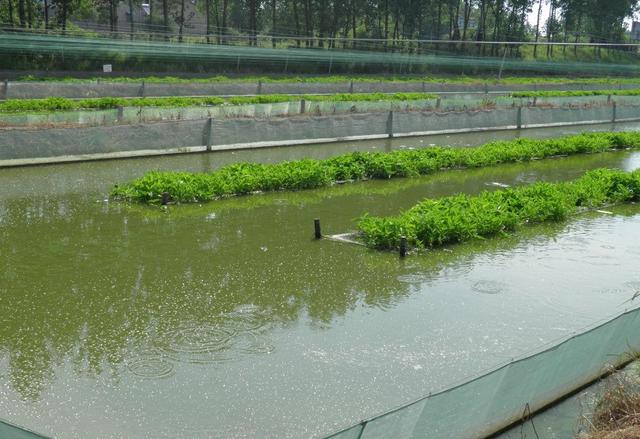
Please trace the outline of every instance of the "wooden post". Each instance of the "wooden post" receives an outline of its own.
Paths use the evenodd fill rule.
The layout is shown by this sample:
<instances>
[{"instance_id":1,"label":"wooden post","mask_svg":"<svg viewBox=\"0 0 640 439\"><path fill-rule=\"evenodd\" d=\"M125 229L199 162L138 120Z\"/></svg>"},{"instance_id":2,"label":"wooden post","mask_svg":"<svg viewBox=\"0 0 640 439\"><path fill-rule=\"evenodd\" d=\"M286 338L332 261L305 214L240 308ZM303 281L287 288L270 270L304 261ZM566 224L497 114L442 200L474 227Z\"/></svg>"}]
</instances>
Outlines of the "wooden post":
<instances>
[{"instance_id":1,"label":"wooden post","mask_svg":"<svg viewBox=\"0 0 640 439\"><path fill-rule=\"evenodd\" d=\"M436 103L436 109L440 109L441 105L441 97L438 97Z\"/></svg>"},{"instance_id":2,"label":"wooden post","mask_svg":"<svg viewBox=\"0 0 640 439\"><path fill-rule=\"evenodd\" d=\"M352 79L350 82L349 93L352 94L353 94L354 88L354 84Z\"/></svg>"},{"instance_id":3,"label":"wooden post","mask_svg":"<svg viewBox=\"0 0 640 439\"><path fill-rule=\"evenodd\" d=\"M141 97L145 97L145 82L144 79L141 83L141 85L139 93Z\"/></svg>"},{"instance_id":4,"label":"wooden post","mask_svg":"<svg viewBox=\"0 0 640 439\"><path fill-rule=\"evenodd\" d=\"M161 195L161 203L164 207L165 206L169 203L170 197L170 196L169 192L163 192Z\"/></svg>"},{"instance_id":5,"label":"wooden post","mask_svg":"<svg viewBox=\"0 0 640 439\"><path fill-rule=\"evenodd\" d=\"M400 243L399 254L401 258L404 258L406 256L407 250L407 242L406 235L405 237L404 235L400 237Z\"/></svg>"},{"instance_id":6,"label":"wooden post","mask_svg":"<svg viewBox=\"0 0 640 439\"><path fill-rule=\"evenodd\" d=\"M387 123L387 130L388 136L389 138L393 138L394 134L393 125L393 117L394 113L393 111L389 111L389 113Z\"/></svg>"},{"instance_id":7,"label":"wooden post","mask_svg":"<svg viewBox=\"0 0 640 439\"><path fill-rule=\"evenodd\" d=\"M615 123L617 118L617 105L615 101L613 101L612 104L612 122Z\"/></svg>"},{"instance_id":8,"label":"wooden post","mask_svg":"<svg viewBox=\"0 0 640 439\"><path fill-rule=\"evenodd\" d=\"M520 106L517 108L516 125L516 126L519 131L522 127L522 106Z\"/></svg>"},{"instance_id":9,"label":"wooden post","mask_svg":"<svg viewBox=\"0 0 640 439\"><path fill-rule=\"evenodd\" d=\"M322 237L320 221L317 217L315 220L314 218L314 225L315 239L321 239Z\"/></svg>"},{"instance_id":10,"label":"wooden post","mask_svg":"<svg viewBox=\"0 0 640 439\"><path fill-rule=\"evenodd\" d=\"M122 123L124 118L124 110L123 106L118 106L117 109L117 121L118 123Z\"/></svg>"},{"instance_id":11,"label":"wooden post","mask_svg":"<svg viewBox=\"0 0 640 439\"><path fill-rule=\"evenodd\" d=\"M305 99L301 99L300 104L300 114L304 114L306 110L306 101Z\"/></svg>"},{"instance_id":12,"label":"wooden post","mask_svg":"<svg viewBox=\"0 0 640 439\"><path fill-rule=\"evenodd\" d=\"M262 80L258 81L257 92L258 95L262 94L262 81L260 81Z\"/></svg>"}]
</instances>

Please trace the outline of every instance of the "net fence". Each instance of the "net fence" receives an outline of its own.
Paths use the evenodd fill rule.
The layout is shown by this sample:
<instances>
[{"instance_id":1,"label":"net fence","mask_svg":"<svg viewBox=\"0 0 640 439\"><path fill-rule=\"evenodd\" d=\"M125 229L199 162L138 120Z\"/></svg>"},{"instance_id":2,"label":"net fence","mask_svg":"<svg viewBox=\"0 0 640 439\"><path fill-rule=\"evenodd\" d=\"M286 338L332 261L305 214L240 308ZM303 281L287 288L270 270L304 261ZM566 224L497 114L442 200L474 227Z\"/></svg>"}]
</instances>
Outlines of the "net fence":
<instances>
[{"instance_id":1,"label":"net fence","mask_svg":"<svg viewBox=\"0 0 640 439\"><path fill-rule=\"evenodd\" d=\"M459 385L428 396L327 437L327 439L380 439L392 437L397 439L422 438L478 438L488 436L520 420L527 411L535 412L598 378L615 367L622 365L630 359L628 353L640 350L640 309L636 308L571 337L540 352L510 362L490 372Z\"/></svg>"},{"instance_id":2,"label":"net fence","mask_svg":"<svg viewBox=\"0 0 640 439\"><path fill-rule=\"evenodd\" d=\"M164 71L170 70L191 71L215 70L228 72L263 71L286 73L297 72L318 72L330 74L340 72L391 72L401 74L432 72L452 72L469 74L486 73L501 75L506 72L574 75L634 75L640 72L636 54L636 45L605 45L605 50L624 49L626 61L610 62L586 61L547 59L531 59L519 57L517 48L533 44L528 42L461 42L422 40L405 42L399 47L374 47L364 50L328 45L324 47L298 48L296 44L284 44L277 49L253 45L204 44L194 41L181 43L143 39L121 39L81 35L73 36L0 29L0 55L0 67L11 69L20 68L51 68L95 70L105 63L113 63L117 69ZM496 46L495 50L465 53L460 45L473 47ZM602 45L586 45L596 51L601 50Z\"/></svg>"},{"instance_id":3,"label":"net fence","mask_svg":"<svg viewBox=\"0 0 640 439\"><path fill-rule=\"evenodd\" d=\"M512 109L518 107L527 107L522 125L548 123L530 115L537 107L548 111L553 108L568 110L557 112L564 116L555 122L577 122L584 119L580 108L588 108L594 115L594 120L603 120L614 119L612 107L614 103L620 108L621 114L625 114L625 107L640 106L640 96L601 96L526 98L494 97L481 95L477 97L429 99L374 101L309 101L302 99L276 103L260 104L181 107L176 108L156 107L123 107L112 109L17 113L0 113L0 127L41 127L92 126L146 123L183 120L245 118L266 119L308 115L317 116L389 112L437 112L441 113L480 110ZM483 126L501 126L505 123L495 119L487 121ZM396 132L404 132L405 128L401 128ZM449 120L455 116L448 115Z\"/></svg>"},{"instance_id":4,"label":"net fence","mask_svg":"<svg viewBox=\"0 0 640 439\"><path fill-rule=\"evenodd\" d=\"M424 111L388 111L323 115L304 114L295 117L265 118L250 117L240 118L213 118L113 125L40 128L27 127L0 129L0 166L33 163L38 160L48 163L71 160L150 155L308 144L397 137L566 125L620 122L640 120L640 105L605 105L600 106L560 107L512 107L444 112Z\"/></svg>"}]
</instances>

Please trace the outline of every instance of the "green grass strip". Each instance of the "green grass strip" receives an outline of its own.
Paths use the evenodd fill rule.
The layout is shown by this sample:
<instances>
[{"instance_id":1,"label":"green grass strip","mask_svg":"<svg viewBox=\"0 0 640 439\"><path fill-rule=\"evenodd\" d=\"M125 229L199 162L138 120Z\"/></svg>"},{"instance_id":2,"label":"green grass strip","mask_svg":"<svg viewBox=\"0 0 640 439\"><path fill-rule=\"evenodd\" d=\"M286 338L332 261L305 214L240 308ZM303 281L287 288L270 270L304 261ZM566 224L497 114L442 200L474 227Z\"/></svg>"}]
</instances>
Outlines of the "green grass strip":
<instances>
[{"instance_id":1,"label":"green grass strip","mask_svg":"<svg viewBox=\"0 0 640 439\"><path fill-rule=\"evenodd\" d=\"M539 159L553 156L603 152L609 150L640 147L640 132L611 132L607 133L591 133L553 139L538 140L534 139L521 139L493 142L480 147L462 148L438 147L388 152L355 152L323 160L310 159L272 164L240 163L227 166L210 173L166 172L151 172L138 179L114 188L112 194L115 198L154 203L159 202L162 192L168 192L175 202L203 202L226 196L240 195L258 191L263 192L317 188L330 185L337 181L413 177L430 174L444 169L461 168L472 168Z\"/></svg>"},{"instance_id":2,"label":"green grass strip","mask_svg":"<svg viewBox=\"0 0 640 439\"><path fill-rule=\"evenodd\" d=\"M640 89L628 89L626 90L586 90L564 91L542 91L520 92L515 92L511 94L511 97L518 98L549 97L576 97L599 96L606 96L610 95L615 96L640 96Z\"/></svg>"},{"instance_id":3,"label":"green grass strip","mask_svg":"<svg viewBox=\"0 0 640 439\"><path fill-rule=\"evenodd\" d=\"M357 221L363 242L369 247L383 250L397 248L400 242L400 237L405 235L409 244L419 248L432 247L486 237L515 230L519 226L550 221L560 221L586 208L596 208L605 205L639 200L640 194L640 170L629 173L617 170L597 169L572 182L562 183L536 183L528 186L491 192L486 191L474 197L462 194L436 199L426 199L398 216L388 217L376 217L365 215Z\"/></svg>"},{"instance_id":4,"label":"green grass strip","mask_svg":"<svg viewBox=\"0 0 640 439\"><path fill-rule=\"evenodd\" d=\"M0 112L11 113L18 113L44 111L57 111L90 109L95 110L114 109L118 107L166 107L170 108L196 106L244 105L251 104L264 104L297 101L304 99L308 101L337 102L407 101L433 99L438 97L427 93L397 93L391 94L375 93L345 94L321 95L286 95L282 94L249 96L239 96L226 98L216 97L180 97L146 98L119 98L111 97L82 99L78 100L56 97L41 99L12 99L0 102Z\"/></svg>"},{"instance_id":5,"label":"green grass strip","mask_svg":"<svg viewBox=\"0 0 640 439\"><path fill-rule=\"evenodd\" d=\"M260 81L267 83L320 83L361 82L419 82L457 84L481 84L485 83L508 84L534 84L553 83L576 84L605 84L638 83L638 78L612 77L600 77L568 78L556 76L538 76L530 77L522 76L504 77L499 80L494 76L438 75L361 75L352 76L348 75L306 76L279 75L267 76L229 76L219 75L210 77L186 78L171 76L128 77L124 76L83 78L65 77L52 77L27 75L19 78L19 81L25 81L73 83L94 83L98 81L116 83L139 83L143 81L147 83L174 84L205 83L256 83Z\"/></svg>"}]
</instances>

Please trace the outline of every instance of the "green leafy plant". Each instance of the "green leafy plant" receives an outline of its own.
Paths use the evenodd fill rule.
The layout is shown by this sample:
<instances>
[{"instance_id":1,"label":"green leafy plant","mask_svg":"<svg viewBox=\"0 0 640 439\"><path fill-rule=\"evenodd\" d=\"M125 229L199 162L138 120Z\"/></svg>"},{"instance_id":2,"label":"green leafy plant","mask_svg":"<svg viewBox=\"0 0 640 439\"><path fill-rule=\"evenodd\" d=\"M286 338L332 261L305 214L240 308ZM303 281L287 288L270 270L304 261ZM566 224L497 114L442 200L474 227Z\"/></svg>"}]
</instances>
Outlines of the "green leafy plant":
<instances>
[{"instance_id":1,"label":"green leafy plant","mask_svg":"<svg viewBox=\"0 0 640 439\"><path fill-rule=\"evenodd\" d=\"M180 202L203 202L226 196L247 194L258 191L298 190L328 186L337 181L417 177L448 169L472 168L539 159L561 155L581 154L640 147L640 132L612 132L608 133L592 133L553 139L538 140L522 138L510 141L493 142L480 147L464 148L437 147L414 150L405 150L389 152L355 152L323 160L304 160L270 164L243 163L230 165L210 173L154 172L115 188L111 194L115 198L148 202L159 202L162 192L169 192L173 200Z\"/></svg>"},{"instance_id":2,"label":"green leafy plant","mask_svg":"<svg viewBox=\"0 0 640 439\"><path fill-rule=\"evenodd\" d=\"M595 208L608 204L636 201L640 198L640 170L629 173L617 170L599 169L589 172L579 179L566 183L537 183L527 186L491 192L486 191L474 197L462 194L436 199L426 199L395 217L375 217L365 214L357 221L361 239L369 247L382 250L398 248L401 236L407 237L407 242L419 248L432 247L510 232L522 225L552 221L560 221L584 208Z\"/></svg>"}]
</instances>

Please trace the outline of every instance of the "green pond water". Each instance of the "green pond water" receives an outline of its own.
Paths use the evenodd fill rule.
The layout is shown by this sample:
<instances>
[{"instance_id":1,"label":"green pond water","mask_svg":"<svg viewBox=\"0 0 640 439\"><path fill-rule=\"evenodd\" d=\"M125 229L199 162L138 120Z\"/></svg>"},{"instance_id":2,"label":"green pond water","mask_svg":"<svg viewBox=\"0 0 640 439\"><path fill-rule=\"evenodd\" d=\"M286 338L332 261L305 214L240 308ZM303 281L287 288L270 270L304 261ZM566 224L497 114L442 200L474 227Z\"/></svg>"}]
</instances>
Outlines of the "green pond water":
<instances>
[{"instance_id":1,"label":"green pond water","mask_svg":"<svg viewBox=\"0 0 640 439\"><path fill-rule=\"evenodd\" d=\"M246 153L5 169L0 174L0 418L58 438L290 438L319 437L467 378L580 329L601 318L621 312L640 285L637 261L639 255L640 205L613 207L614 215L587 213L569 222L527 228L512 236L454 246L401 260L394 254L313 238L313 218L321 218L324 233L352 231L355 218L365 212L379 215L396 213L424 198L496 188L495 183L518 185L540 180L557 181L575 178L588 169L606 166L629 170L640 167L640 154L625 151L465 171L444 172L425 178L367 182L320 190L241 197L207 204L161 208L110 202L107 197L110 186L156 167L208 169Z\"/></svg>"}]
</instances>

